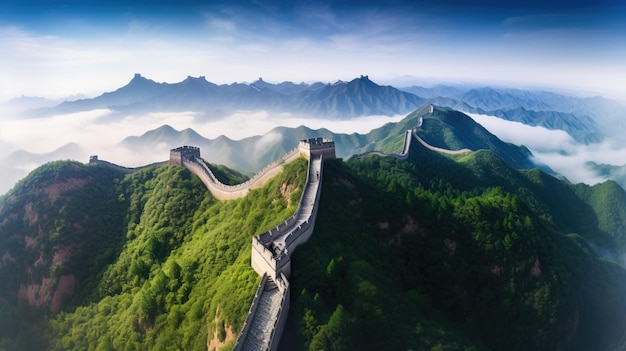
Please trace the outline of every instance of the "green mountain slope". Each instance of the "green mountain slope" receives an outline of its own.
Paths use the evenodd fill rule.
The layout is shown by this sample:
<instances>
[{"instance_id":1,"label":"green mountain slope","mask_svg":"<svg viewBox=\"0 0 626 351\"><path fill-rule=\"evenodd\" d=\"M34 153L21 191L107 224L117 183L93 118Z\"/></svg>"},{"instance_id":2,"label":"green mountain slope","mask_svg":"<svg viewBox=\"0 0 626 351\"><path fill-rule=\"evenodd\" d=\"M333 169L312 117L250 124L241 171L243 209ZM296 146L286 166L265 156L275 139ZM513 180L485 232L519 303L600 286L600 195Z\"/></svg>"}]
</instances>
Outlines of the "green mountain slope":
<instances>
[{"instance_id":1,"label":"green mountain slope","mask_svg":"<svg viewBox=\"0 0 626 351\"><path fill-rule=\"evenodd\" d=\"M413 112L397 123L388 123L365 134L349 134L335 133L326 129L314 130L304 126L294 128L278 127L263 135L234 140L222 136L213 140L204 138L189 129L179 132L168 126L163 126L138 137L128 137L120 144L130 150L154 150L157 145L164 144L171 148L192 142L203 150L203 155L208 161L225 165L243 172L255 172L297 146L299 140L317 137L323 137L335 141L337 157L348 158L356 154L374 150L389 152L401 152L404 139L404 132L418 125L419 118L424 117L424 124L418 130L418 135L434 146L456 150L466 148L474 150L484 149L492 151L504 159L515 168L532 168L536 166L528 159L531 154L528 149L503 142L467 116L457 111L446 108L435 107L432 116L427 105Z\"/></svg>"},{"instance_id":2,"label":"green mountain slope","mask_svg":"<svg viewBox=\"0 0 626 351\"><path fill-rule=\"evenodd\" d=\"M344 163L332 161L326 165L320 215L313 238L293 256L292 312L282 349L345 350L351 349L478 350L612 350L624 345L623 331L626 326L626 270L597 256L587 243L605 240L615 243L622 238L609 232L604 238L602 221L584 222L597 216L598 208L589 198L620 198L625 192L612 182L592 187L572 186L540 171L518 172L486 151L455 161L417 145L407 162L373 156ZM612 215L624 210L625 203L611 202L614 211L605 214L614 223L626 224L621 215ZM561 217L565 210L554 207L564 203L571 212L569 218Z\"/></svg>"},{"instance_id":3,"label":"green mountain slope","mask_svg":"<svg viewBox=\"0 0 626 351\"><path fill-rule=\"evenodd\" d=\"M160 349L165 346L188 350L203 350L211 340L232 343L245 318L260 277L250 267L250 237L274 226L295 212L306 176L306 160L300 159L285 166L284 172L272 179L265 187L251 191L249 196L239 200L222 202L214 199L198 178L182 167L168 166L146 169L123 177L105 167L63 162L47 165L32 174L3 200L0 210L0 236L3 259L0 272L11 284L3 284L0 294L0 349L17 350L46 348L53 350L102 348L120 350ZM18 296L25 287L39 294L56 295L64 277L72 277L73 287L66 287L59 313L48 315L46 311L58 312L50 300L39 297L42 303L30 303L15 309L11 307L29 300ZM49 208L40 196L47 196L53 190L61 195L56 201L63 209ZM74 193L97 188L105 194L94 197L94 201L81 202L82 197ZM99 244L94 250L85 251L79 236L83 231L91 235L88 239ZM84 184L77 190L63 188L66 179L84 179ZM24 230L31 228L24 216L32 219L35 235ZM60 253L67 253L63 260L56 260ZM99 201L103 197L115 203ZM98 219L92 224L87 218Z\"/></svg>"},{"instance_id":4,"label":"green mountain slope","mask_svg":"<svg viewBox=\"0 0 626 351\"><path fill-rule=\"evenodd\" d=\"M594 171L600 176L615 180L619 184L626 189L626 165L617 166L605 164L600 164L593 162L587 162L585 166L589 169Z\"/></svg>"},{"instance_id":5,"label":"green mountain slope","mask_svg":"<svg viewBox=\"0 0 626 351\"><path fill-rule=\"evenodd\" d=\"M321 199L314 235L292 255L291 308L281 350L413 349L418 350L611 350L625 346L626 312L626 270L596 255L596 249L617 258L625 248L626 193L612 181L594 186L573 185L536 169L518 171L492 151L485 150L461 155L442 155L414 142L407 160L370 156L360 159L326 161ZM196 177L180 166L155 167L124 175L104 167L67 162L50 163L34 172L0 200L0 275L4 283L0 288L0 350L72 349L125 350L180 349L189 350L230 349L244 321L260 277L250 267L250 237L285 220L295 210L306 176L306 160L299 159L263 187L236 201L216 201ZM414 124L416 115L399 124L388 124L376 132L386 137L380 148L395 148L396 136ZM224 181L242 179L241 175L220 167ZM440 140L462 143L461 134ZM468 126L446 122L461 131ZM60 304L52 303L58 292Z\"/></svg>"}]
</instances>

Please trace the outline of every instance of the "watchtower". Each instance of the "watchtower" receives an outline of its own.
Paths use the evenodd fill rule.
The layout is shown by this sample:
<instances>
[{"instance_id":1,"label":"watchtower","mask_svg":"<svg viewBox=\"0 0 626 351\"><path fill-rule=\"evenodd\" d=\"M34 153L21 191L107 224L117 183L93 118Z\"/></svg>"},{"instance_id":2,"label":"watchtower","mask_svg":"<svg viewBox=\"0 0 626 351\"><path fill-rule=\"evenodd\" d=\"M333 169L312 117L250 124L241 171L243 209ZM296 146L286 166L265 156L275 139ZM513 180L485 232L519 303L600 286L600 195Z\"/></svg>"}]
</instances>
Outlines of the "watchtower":
<instances>
[{"instance_id":1,"label":"watchtower","mask_svg":"<svg viewBox=\"0 0 626 351\"><path fill-rule=\"evenodd\" d=\"M335 145L333 141L325 139L319 137L317 138L313 138L301 140L299 144L300 153L310 160L312 156L316 156L323 155L325 159L330 158L336 158L335 149Z\"/></svg>"},{"instance_id":2,"label":"watchtower","mask_svg":"<svg viewBox=\"0 0 626 351\"><path fill-rule=\"evenodd\" d=\"M183 159L192 159L196 157L200 158L200 148L193 146L183 146L170 150L170 159L169 163L173 165L182 165Z\"/></svg>"}]
</instances>

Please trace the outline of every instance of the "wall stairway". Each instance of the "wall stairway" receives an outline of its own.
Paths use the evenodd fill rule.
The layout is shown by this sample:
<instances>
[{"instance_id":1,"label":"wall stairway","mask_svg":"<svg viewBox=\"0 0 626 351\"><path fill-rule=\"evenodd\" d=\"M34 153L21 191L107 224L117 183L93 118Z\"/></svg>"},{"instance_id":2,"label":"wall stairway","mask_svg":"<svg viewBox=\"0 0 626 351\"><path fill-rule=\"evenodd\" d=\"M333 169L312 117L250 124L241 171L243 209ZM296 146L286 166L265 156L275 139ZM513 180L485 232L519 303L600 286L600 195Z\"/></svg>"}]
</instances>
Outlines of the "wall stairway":
<instances>
[{"instance_id":1,"label":"wall stairway","mask_svg":"<svg viewBox=\"0 0 626 351\"><path fill-rule=\"evenodd\" d=\"M265 350L272 340L272 333L275 322L279 316L282 294L277 285L272 278L268 278L263 288L262 293L259 299L256 312L253 317L250 329L240 350L251 351Z\"/></svg>"}]
</instances>

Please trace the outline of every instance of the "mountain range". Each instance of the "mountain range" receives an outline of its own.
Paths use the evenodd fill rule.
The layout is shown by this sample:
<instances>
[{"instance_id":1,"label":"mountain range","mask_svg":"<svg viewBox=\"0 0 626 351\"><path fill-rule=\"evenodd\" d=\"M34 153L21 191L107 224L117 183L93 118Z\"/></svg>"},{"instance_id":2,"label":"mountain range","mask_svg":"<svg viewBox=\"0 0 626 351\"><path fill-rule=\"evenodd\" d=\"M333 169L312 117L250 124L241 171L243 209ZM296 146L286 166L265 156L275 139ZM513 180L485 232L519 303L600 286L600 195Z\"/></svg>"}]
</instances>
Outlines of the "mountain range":
<instances>
[{"instance_id":1,"label":"mountain range","mask_svg":"<svg viewBox=\"0 0 626 351\"><path fill-rule=\"evenodd\" d=\"M260 78L252 83L213 84L202 77L189 77L180 83L158 83L137 73L126 86L93 98L73 97L61 103L41 98L21 97L0 105L4 112L25 122L34 117L45 119L51 116L62 116L68 113L107 109L112 111L94 121L99 125L104 126L135 118L155 118L149 113L188 111L196 124L220 121L237 111L265 111L271 120L275 115L284 118L314 118L349 122L366 115L377 115L383 122L386 116L407 115L427 103L447 107L464 112L489 115L533 126L540 126L553 130L563 130L582 145L602 142L613 149L624 147L623 133L626 129L626 108L618 102L600 97L581 97L551 92L461 85L455 86L412 87L400 88L378 85L365 75L347 82L323 83L270 83ZM278 128L268 134L241 141L242 147L226 135L209 142L192 130L182 131L190 135L176 136L174 131L165 129L146 132L146 138L161 138L168 147L178 143L214 144L219 151L209 157L213 161L226 164L243 172L255 172L264 163L292 145L288 142L282 147L273 147L275 151L266 153L252 148L254 143L282 138L281 133L289 131ZM0 192L6 191L29 170L55 157L82 160L86 158L84 150L62 153L52 150L38 155L0 140L3 150L0 154ZM364 135L339 135L323 129L314 131L304 126L283 140L304 138L317 133L338 140L341 158L367 150L368 140ZM580 166L602 178L607 175L624 186L624 181L613 176L617 172L603 172L590 164ZM129 136L120 144L124 149L133 146L146 150L138 137ZM571 152L565 144L561 153ZM79 123L84 114L73 117ZM616 160L613 166L623 164L622 160ZM87 145L80 145L76 148L88 149ZM67 143L76 144L71 138Z\"/></svg>"},{"instance_id":2,"label":"mountain range","mask_svg":"<svg viewBox=\"0 0 626 351\"><path fill-rule=\"evenodd\" d=\"M168 111L195 111L201 120L216 120L240 110L252 111L263 110L272 113L282 113L326 119L345 120L367 115L404 115L428 103L453 108L461 111L491 115L531 125L567 131L574 139L584 143L594 143L602 141L605 136L617 136L615 129L626 130L626 123L622 117L626 114L626 107L618 102L600 97L579 97L551 92L485 87L476 88L447 86L398 88L376 84L365 75L347 82L299 84L288 82L273 84L260 79L250 84L238 83L217 85L206 80L204 76L187 78L180 83L158 83L136 73L128 84L114 91L93 98L66 101L51 108L45 107L26 112L25 116L41 116L107 108L115 111L114 117Z\"/></svg>"},{"instance_id":3,"label":"mountain range","mask_svg":"<svg viewBox=\"0 0 626 351\"><path fill-rule=\"evenodd\" d=\"M434 107L431 114L427 105L417 110L396 123L388 123L365 134L350 134L334 133L326 129L312 129L302 126L296 128L278 127L261 136L250 137L235 141L224 136L213 139L206 139L191 129L179 131L166 125L139 136L130 136L119 144L130 151L145 152L156 149L158 145L173 148L182 145L194 145L200 147L204 158L210 162L221 164L245 172L257 172L266 165L297 146L300 140L320 136L335 141L337 156L343 158L373 150L393 151L390 146L400 149L404 131L418 126L419 120L424 119L423 127L417 128L417 133L433 146L447 149L458 150L466 148L474 150L484 149L492 151L504 159L515 168L529 169L537 166L530 160L531 153L528 149L503 142L466 115L448 108Z\"/></svg>"},{"instance_id":4,"label":"mountain range","mask_svg":"<svg viewBox=\"0 0 626 351\"><path fill-rule=\"evenodd\" d=\"M121 114L142 113L161 111L203 111L206 119L215 119L238 110L265 110L275 112L287 112L299 115L322 117L330 119L347 119L358 116L371 115L392 115L403 114L423 104L424 100L412 94L387 86L379 86L364 76L348 82L339 81L333 84L295 84L288 82L277 84L270 84L260 79L250 84L235 83L228 85L217 85L208 81L203 77L190 77L179 83L158 83L137 74L128 84L116 90L91 99L83 99L64 102L51 109L41 109L33 111L33 116L48 113L67 113L104 108L110 108Z\"/></svg>"}]
</instances>

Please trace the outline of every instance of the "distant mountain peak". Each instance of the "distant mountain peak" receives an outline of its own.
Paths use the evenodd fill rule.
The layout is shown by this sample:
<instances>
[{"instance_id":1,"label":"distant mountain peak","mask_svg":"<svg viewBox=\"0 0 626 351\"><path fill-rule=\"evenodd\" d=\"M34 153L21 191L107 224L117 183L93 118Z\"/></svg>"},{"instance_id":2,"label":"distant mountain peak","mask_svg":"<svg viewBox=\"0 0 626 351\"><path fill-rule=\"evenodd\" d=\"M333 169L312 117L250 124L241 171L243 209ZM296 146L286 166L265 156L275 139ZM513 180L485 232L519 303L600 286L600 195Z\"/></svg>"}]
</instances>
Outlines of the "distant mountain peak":
<instances>
[{"instance_id":1,"label":"distant mountain peak","mask_svg":"<svg viewBox=\"0 0 626 351\"><path fill-rule=\"evenodd\" d=\"M141 82L152 81L152 80L142 76L140 73L135 73L133 77L129 83L129 84L135 82Z\"/></svg>"},{"instance_id":2,"label":"distant mountain peak","mask_svg":"<svg viewBox=\"0 0 626 351\"><path fill-rule=\"evenodd\" d=\"M201 76L195 77L191 76L187 76L187 78L183 81L207 81L205 76Z\"/></svg>"},{"instance_id":3,"label":"distant mountain peak","mask_svg":"<svg viewBox=\"0 0 626 351\"><path fill-rule=\"evenodd\" d=\"M158 83L150 79L144 77L139 73L135 73L133 77L130 82L125 86L128 87L142 87L148 85L154 85L158 84ZM121 89L125 88L123 87L124 88L119 88Z\"/></svg>"}]
</instances>

